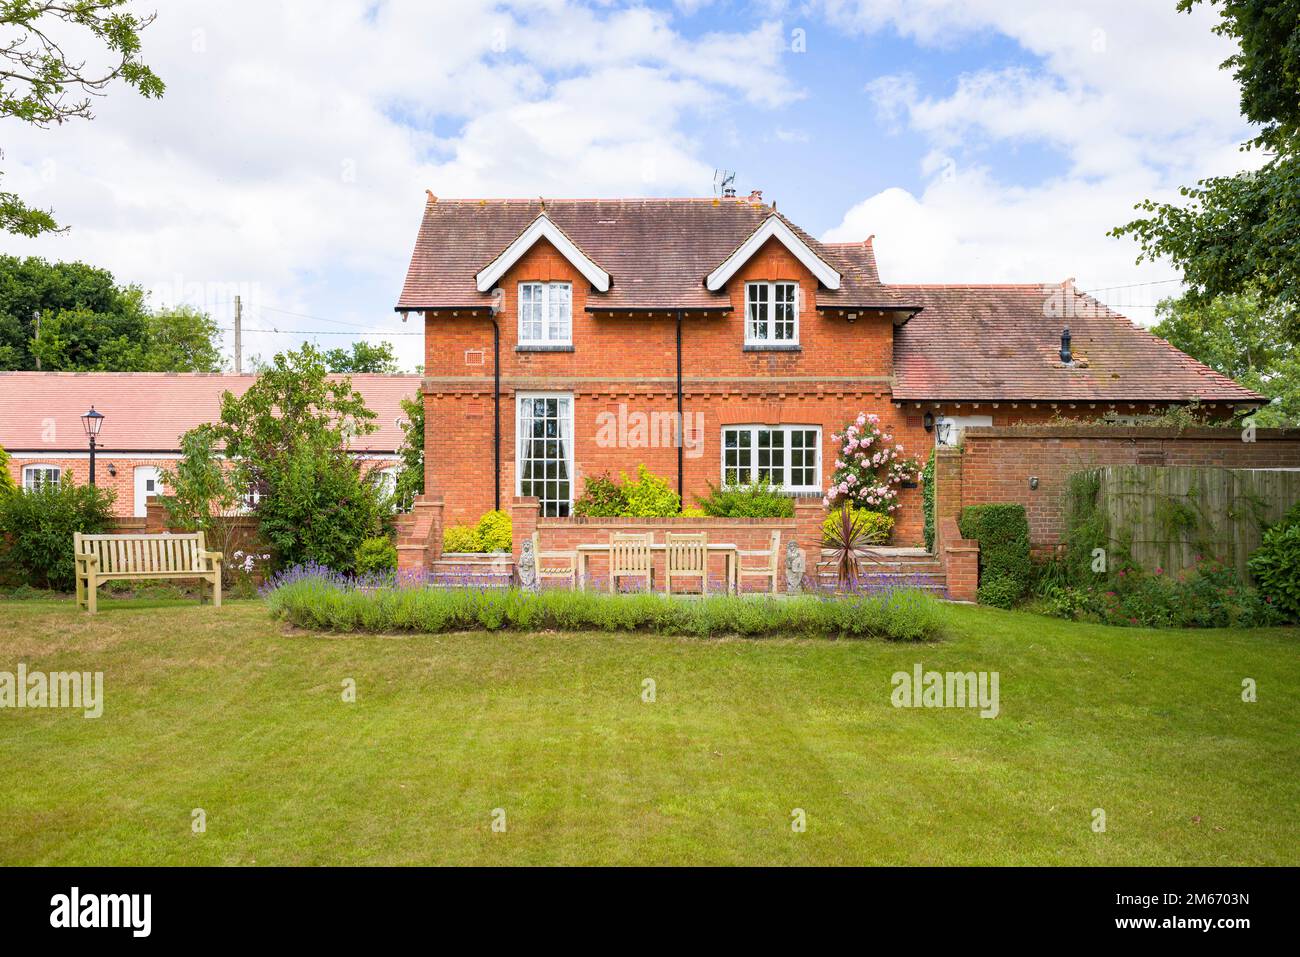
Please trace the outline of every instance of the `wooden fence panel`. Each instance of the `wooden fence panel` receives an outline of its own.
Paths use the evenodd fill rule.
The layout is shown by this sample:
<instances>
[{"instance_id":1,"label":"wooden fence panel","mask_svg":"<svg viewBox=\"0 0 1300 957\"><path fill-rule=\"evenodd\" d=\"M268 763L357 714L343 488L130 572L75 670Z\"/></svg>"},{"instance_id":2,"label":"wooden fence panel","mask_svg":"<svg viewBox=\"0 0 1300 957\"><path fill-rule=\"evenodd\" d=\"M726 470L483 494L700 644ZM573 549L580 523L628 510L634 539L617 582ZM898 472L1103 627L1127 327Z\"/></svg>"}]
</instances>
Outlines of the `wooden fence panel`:
<instances>
[{"instance_id":1,"label":"wooden fence panel","mask_svg":"<svg viewBox=\"0 0 1300 957\"><path fill-rule=\"evenodd\" d=\"M1168 467L1117 465L1096 469L1100 482L1097 507L1103 511L1112 545L1127 545L1134 560L1149 572L1161 567L1168 574L1193 566L1198 557L1217 559L1235 567L1243 578L1248 577L1247 560L1260 543L1263 528L1281 518L1300 498L1300 469L1229 469L1210 467Z\"/></svg>"}]
</instances>

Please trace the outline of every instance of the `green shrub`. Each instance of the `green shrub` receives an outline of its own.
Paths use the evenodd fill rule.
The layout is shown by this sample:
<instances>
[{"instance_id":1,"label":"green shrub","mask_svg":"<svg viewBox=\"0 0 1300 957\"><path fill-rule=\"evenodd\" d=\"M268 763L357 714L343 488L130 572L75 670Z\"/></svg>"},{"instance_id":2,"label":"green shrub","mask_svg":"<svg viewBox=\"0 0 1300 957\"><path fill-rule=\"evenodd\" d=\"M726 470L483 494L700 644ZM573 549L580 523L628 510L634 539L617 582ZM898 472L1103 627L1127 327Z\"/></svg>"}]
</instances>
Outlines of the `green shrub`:
<instances>
[{"instance_id":1,"label":"green shrub","mask_svg":"<svg viewBox=\"0 0 1300 957\"><path fill-rule=\"evenodd\" d=\"M1017 504L987 504L963 508L958 524L962 537L977 540L980 545L980 601L1008 608L1025 595L1032 579L1028 523L1024 506Z\"/></svg>"},{"instance_id":2,"label":"green shrub","mask_svg":"<svg viewBox=\"0 0 1300 957\"><path fill-rule=\"evenodd\" d=\"M9 454L0 446L0 495L14 491L16 486L10 474L8 469L10 458Z\"/></svg>"},{"instance_id":3,"label":"green shrub","mask_svg":"<svg viewBox=\"0 0 1300 957\"><path fill-rule=\"evenodd\" d=\"M476 529L481 551L488 552L509 552L512 548L512 521L510 515L503 511L496 510L485 513L478 522Z\"/></svg>"},{"instance_id":4,"label":"green shrub","mask_svg":"<svg viewBox=\"0 0 1300 957\"><path fill-rule=\"evenodd\" d=\"M1121 569L1104 585L1085 587L1058 586L1047 593L1045 604L1048 613L1061 617L1121 626L1166 627L1254 627L1279 623L1283 616L1259 591L1241 582L1234 570L1215 561L1204 561L1176 575L1167 575L1160 568L1152 575L1137 569Z\"/></svg>"},{"instance_id":5,"label":"green shrub","mask_svg":"<svg viewBox=\"0 0 1300 957\"><path fill-rule=\"evenodd\" d=\"M886 542L895 523L893 517L887 514L859 508L850 508L850 521L861 525L862 541L867 544L882 544ZM834 509L823 521L823 540L829 539L841 526L841 515L839 509Z\"/></svg>"},{"instance_id":6,"label":"green shrub","mask_svg":"<svg viewBox=\"0 0 1300 957\"><path fill-rule=\"evenodd\" d=\"M627 502L626 515L632 517L664 517L677 515L681 507L681 499L671 487L668 480L651 472L644 464L638 466L637 480L631 480L623 473L623 490Z\"/></svg>"},{"instance_id":7,"label":"green shrub","mask_svg":"<svg viewBox=\"0 0 1300 957\"><path fill-rule=\"evenodd\" d=\"M924 521L923 532L925 547L928 552L933 552L935 537L935 488L934 483L935 461L935 453L932 448L926 464L921 472L923 516Z\"/></svg>"},{"instance_id":8,"label":"green shrub","mask_svg":"<svg viewBox=\"0 0 1300 957\"><path fill-rule=\"evenodd\" d=\"M750 485L719 487L709 484L709 495L695 499L706 515L721 517L750 517L759 518L782 517L786 518L794 516L794 500L771 483L763 480Z\"/></svg>"},{"instance_id":9,"label":"green shrub","mask_svg":"<svg viewBox=\"0 0 1300 957\"><path fill-rule=\"evenodd\" d=\"M654 593L608 595L590 592L446 589L392 585L359 587L342 576L319 570L293 569L272 581L266 599L273 615L299 627L340 632L441 632L473 629L534 631L543 629L654 633L706 637L721 635L850 638L874 637L904 641L932 640L942 635L944 616L937 600L922 591L900 590L881 595L838 598L805 595L787 598L720 596L686 599Z\"/></svg>"},{"instance_id":10,"label":"green shrub","mask_svg":"<svg viewBox=\"0 0 1300 957\"><path fill-rule=\"evenodd\" d=\"M475 527L466 525L453 525L445 528L443 535L443 551L452 553L479 552L483 551L482 542Z\"/></svg>"},{"instance_id":11,"label":"green shrub","mask_svg":"<svg viewBox=\"0 0 1300 957\"><path fill-rule=\"evenodd\" d=\"M1283 520L1265 531L1260 547L1250 557L1248 564L1260 593L1289 620L1300 620L1300 503L1296 504Z\"/></svg>"},{"instance_id":12,"label":"green shrub","mask_svg":"<svg viewBox=\"0 0 1300 957\"><path fill-rule=\"evenodd\" d=\"M355 570L358 574L367 575L379 574L396 570L398 562L398 554L395 546L391 540L385 536L366 538L358 547L355 556Z\"/></svg>"},{"instance_id":13,"label":"green shrub","mask_svg":"<svg viewBox=\"0 0 1300 957\"><path fill-rule=\"evenodd\" d=\"M684 518L697 518L706 517L706 513L702 508L696 507L689 507L681 509L680 516Z\"/></svg>"},{"instance_id":14,"label":"green shrub","mask_svg":"<svg viewBox=\"0 0 1300 957\"><path fill-rule=\"evenodd\" d=\"M339 570L351 570L360 542L382 531L384 508L378 488L363 476L358 462L343 449L312 445L303 445L267 463L262 473L266 486L257 507L260 537L270 545L281 567L314 562Z\"/></svg>"},{"instance_id":15,"label":"green shrub","mask_svg":"<svg viewBox=\"0 0 1300 957\"><path fill-rule=\"evenodd\" d=\"M580 516L599 517L614 517L626 514L627 499L622 488L606 473L585 479L583 494L574 502L573 513Z\"/></svg>"},{"instance_id":16,"label":"green shrub","mask_svg":"<svg viewBox=\"0 0 1300 957\"><path fill-rule=\"evenodd\" d=\"M32 586L68 591L74 588L73 533L96 534L111 530L114 493L88 485L75 485L69 476L60 483L45 485L34 491L13 491L0 493L0 535L9 539L6 559Z\"/></svg>"},{"instance_id":17,"label":"green shrub","mask_svg":"<svg viewBox=\"0 0 1300 957\"><path fill-rule=\"evenodd\" d=\"M977 599L980 604L1006 609L1012 608L1023 595L1023 591L1015 579L1007 576L991 576L982 581L979 585L977 591Z\"/></svg>"}]
</instances>

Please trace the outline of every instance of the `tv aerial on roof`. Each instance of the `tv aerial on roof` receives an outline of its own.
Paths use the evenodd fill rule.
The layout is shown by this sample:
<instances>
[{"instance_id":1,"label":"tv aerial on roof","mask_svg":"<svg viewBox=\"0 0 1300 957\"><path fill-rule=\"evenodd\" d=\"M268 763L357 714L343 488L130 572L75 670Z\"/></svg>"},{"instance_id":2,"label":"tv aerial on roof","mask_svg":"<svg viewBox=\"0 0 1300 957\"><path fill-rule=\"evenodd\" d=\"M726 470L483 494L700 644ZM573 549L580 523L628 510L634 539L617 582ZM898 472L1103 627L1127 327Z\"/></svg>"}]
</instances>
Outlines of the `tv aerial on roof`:
<instances>
[{"instance_id":1,"label":"tv aerial on roof","mask_svg":"<svg viewBox=\"0 0 1300 957\"><path fill-rule=\"evenodd\" d=\"M735 171L715 168L713 186L715 198L734 198L736 194L734 184L736 175Z\"/></svg>"}]
</instances>

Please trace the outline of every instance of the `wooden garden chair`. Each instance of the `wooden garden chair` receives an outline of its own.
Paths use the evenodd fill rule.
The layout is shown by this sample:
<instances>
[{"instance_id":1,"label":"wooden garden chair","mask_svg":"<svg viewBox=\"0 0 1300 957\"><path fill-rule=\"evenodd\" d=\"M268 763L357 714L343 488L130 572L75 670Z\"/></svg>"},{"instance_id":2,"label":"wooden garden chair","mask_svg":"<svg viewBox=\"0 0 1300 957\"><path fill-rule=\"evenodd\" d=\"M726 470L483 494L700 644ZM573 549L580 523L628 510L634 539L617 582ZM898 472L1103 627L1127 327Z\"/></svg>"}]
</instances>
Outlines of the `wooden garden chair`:
<instances>
[{"instance_id":1,"label":"wooden garden chair","mask_svg":"<svg viewBox=\"0 0 1300 957\"><path fill-rule=\"evenodd\" d=\"M768 590L771 594L777 594L780 568L780 546L781 532L776 530L771 533L771 543L770 550L759 550L739 551L737 557L736 574L737 578L736 587L737 594L743 591L743 582L746 577L767 579L770 583ZM761 564L752 564L747 568L744 563L745 558L762 560Z\"/></svg>"},{"instance_id":2,"label":"wooden garden chair","mask_svg":"<svg viewBox=\"0 0 1300 957\"><path fill-rule=\"evenodd\" d=\"M534 532L532 538L536 569L537 583L540 588L546 578L567 580L569 589L576 589L578 570L578 553L574 551L556 550L543 552L540 548L540 533Z\"/></svg>"},{"instance_id":3,"label":"wooden garden chair","mask_svg":"<svg viewBox=\"0 0 1300 957\"><path fill-rule=\"evenodd\" d=\"M645 577L649 587L653 588L653 563L652 538L651 534L613 533L610 538L609 551L609 593L616 592L616 582L619 577Z\"/></svg>"},{"instance_id":4,"label":"wooden garden chair","mask_svg":"<svg viewBox=\"0 0 1300 957\"><path fill-rule=\"evenodd\" d=\"M666 594L672 594L672 584L674 579L700 579L700 594L707 595L708 588L708 558L707 537L706 533L667 533L665 537L665 575L664 590Z\"/></svg>"}]
</instances>

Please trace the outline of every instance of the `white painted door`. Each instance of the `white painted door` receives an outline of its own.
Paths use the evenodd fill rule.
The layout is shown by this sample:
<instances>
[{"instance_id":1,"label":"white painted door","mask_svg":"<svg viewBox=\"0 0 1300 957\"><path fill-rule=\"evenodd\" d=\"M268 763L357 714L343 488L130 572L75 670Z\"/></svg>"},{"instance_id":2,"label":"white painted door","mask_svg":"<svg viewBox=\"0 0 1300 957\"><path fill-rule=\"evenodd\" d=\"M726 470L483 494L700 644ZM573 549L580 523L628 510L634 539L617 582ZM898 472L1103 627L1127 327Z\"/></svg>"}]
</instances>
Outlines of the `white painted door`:
<instances>
[{"instance_id":1,"label":"white painted door","mask_svg":"<svg viewBox=\"0 0 1300 957\"><path fill-rule=\"evenodd\" d=\"M140 466L135 468L134 477L134 516L142 518L146 516L147 498L161 494L162 485L159 475L159 468L151 466Z\"/></svg>"}]
</instances>

